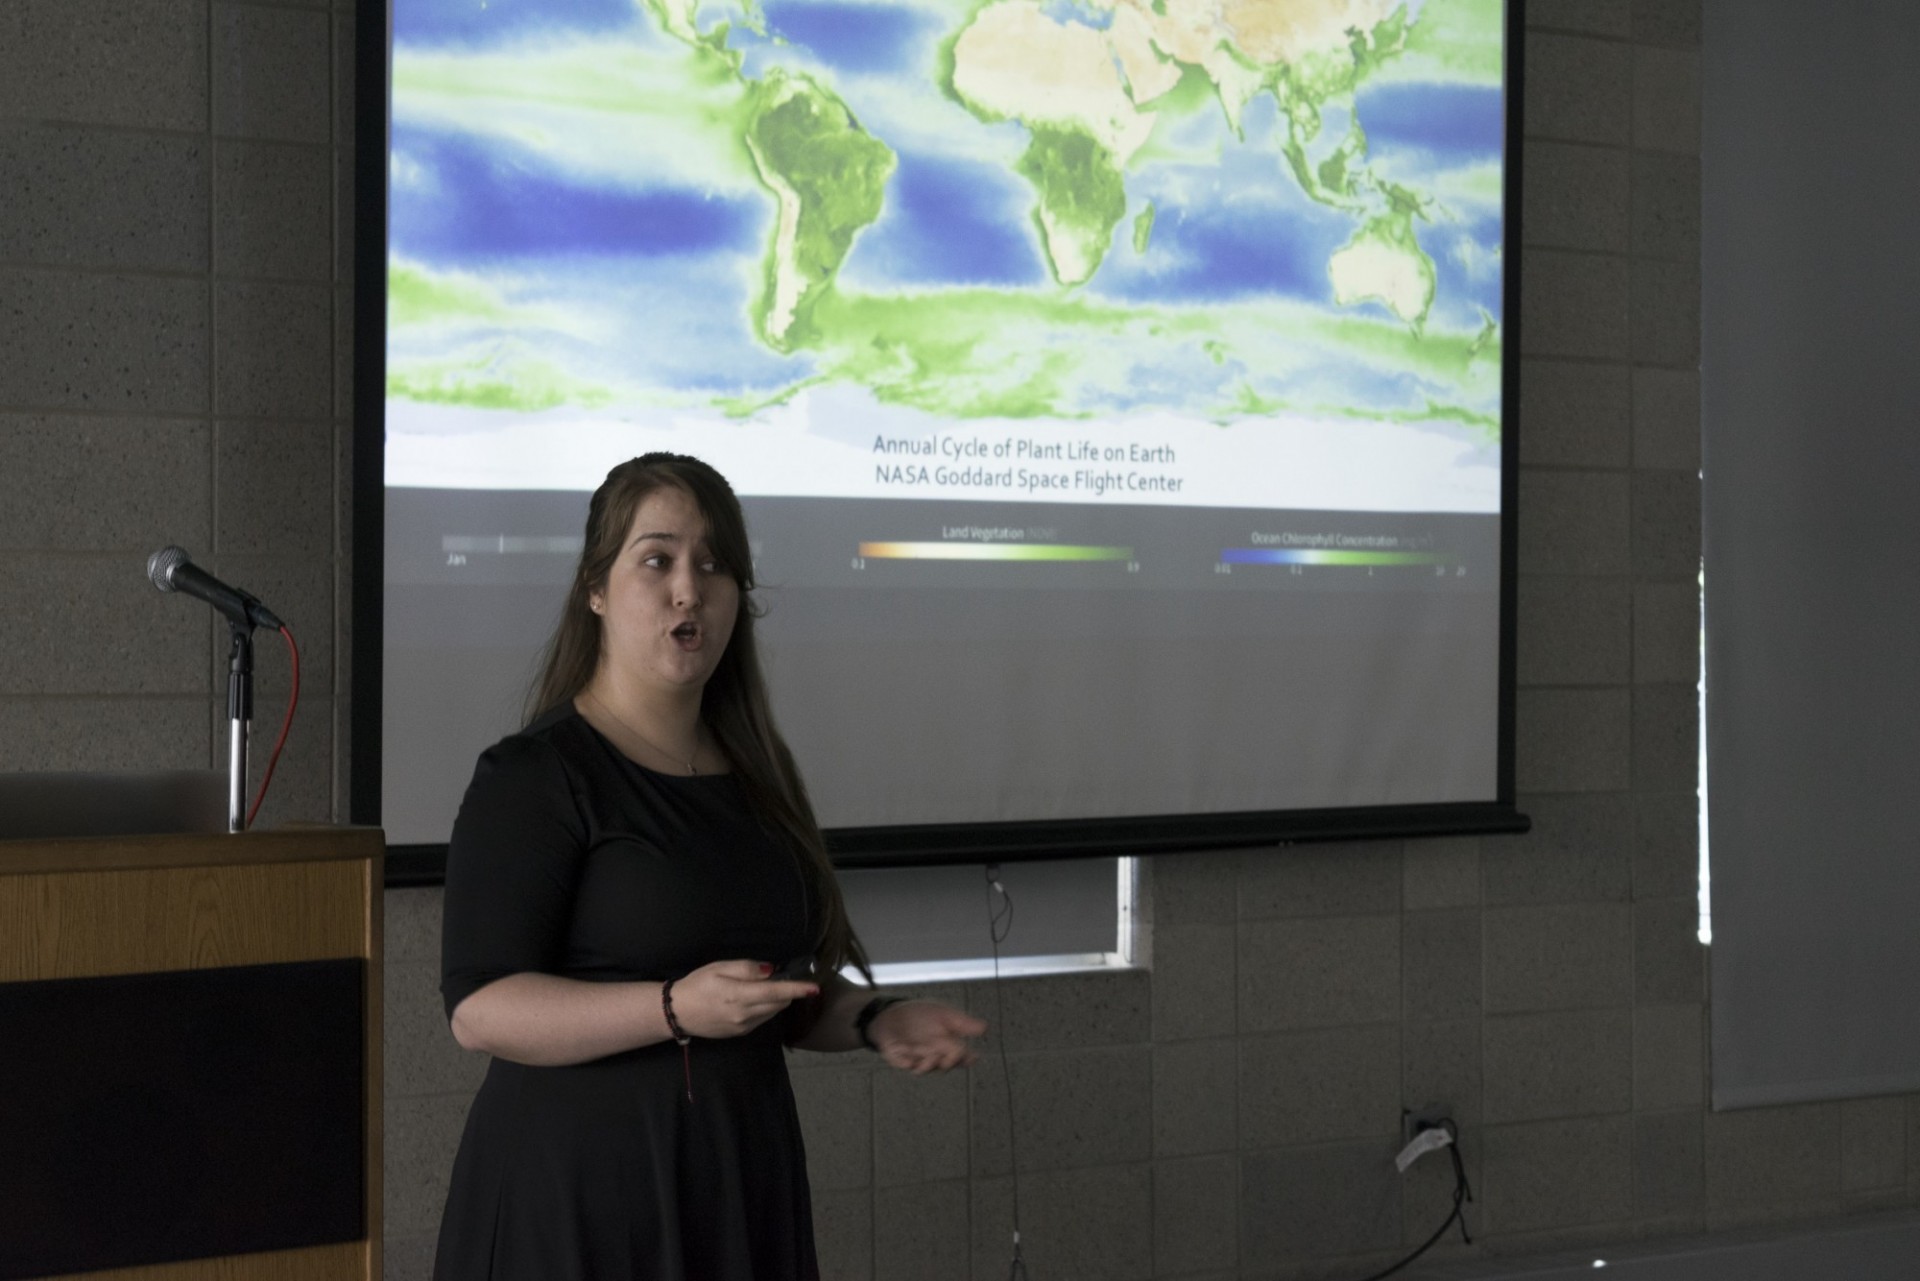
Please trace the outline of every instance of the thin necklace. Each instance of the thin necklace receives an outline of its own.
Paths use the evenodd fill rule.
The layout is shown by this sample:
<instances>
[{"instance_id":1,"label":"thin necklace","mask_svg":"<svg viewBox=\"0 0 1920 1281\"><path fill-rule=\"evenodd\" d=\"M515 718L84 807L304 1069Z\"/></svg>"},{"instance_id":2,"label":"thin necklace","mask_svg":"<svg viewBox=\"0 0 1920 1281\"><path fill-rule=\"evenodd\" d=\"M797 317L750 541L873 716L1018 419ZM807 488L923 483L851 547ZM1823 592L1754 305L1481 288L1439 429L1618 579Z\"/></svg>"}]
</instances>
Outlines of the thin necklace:
<instances>
[{"instance_id":1,"label":"thin necklace","mask_svg":"<svg viewBox=\"0 0 1920 1281\"><path fill-rule=\"evenodd\" d=\"M677 754L666 750L648 736L642 733L621 717L610 707L597 697L591 689L585 689L586 696L618 724L661 755L669 759L679 759ZM699 772L695 766L694 756L691 755L685 759L685 767L689 776L698 776ZM699 727L696 722L696 732L695 755L697 755L699 743Z\"/></svg>"}]
</instances>

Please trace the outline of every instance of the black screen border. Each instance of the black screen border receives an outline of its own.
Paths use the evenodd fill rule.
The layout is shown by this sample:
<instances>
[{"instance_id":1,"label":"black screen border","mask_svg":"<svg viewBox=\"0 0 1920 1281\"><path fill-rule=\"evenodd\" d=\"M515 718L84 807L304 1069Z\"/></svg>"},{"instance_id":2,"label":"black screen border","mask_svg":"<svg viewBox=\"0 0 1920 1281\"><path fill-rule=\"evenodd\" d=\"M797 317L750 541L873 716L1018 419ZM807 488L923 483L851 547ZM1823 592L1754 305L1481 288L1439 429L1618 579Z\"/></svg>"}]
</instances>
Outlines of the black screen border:
<instances>
[{"instance_id":1,"label":"black screen border","mask_svg":"<svg viewBox=\"0 0 1920 1281\"><path fill-rule=\"evenodd\" d=\"M864 868L1168 854L1354 840L1376 840L1526 832L1531 821L1515 808L1516 604L1519 457L1517 429L1522 317L1520 312L1525 0L1506 0L1503 165L1501 499L1496 795L1493 802L1199 814L1030 822L993 822L829 829L825 837L838 867ZM348 734L349 819L358 826L381 824L384 589L385 417L391 0L356 0L354 272L351 594L351 679ZM389 845L384 879L389 887L434 886L445 881L446 844Z\"/></svg>"}]
</instances>

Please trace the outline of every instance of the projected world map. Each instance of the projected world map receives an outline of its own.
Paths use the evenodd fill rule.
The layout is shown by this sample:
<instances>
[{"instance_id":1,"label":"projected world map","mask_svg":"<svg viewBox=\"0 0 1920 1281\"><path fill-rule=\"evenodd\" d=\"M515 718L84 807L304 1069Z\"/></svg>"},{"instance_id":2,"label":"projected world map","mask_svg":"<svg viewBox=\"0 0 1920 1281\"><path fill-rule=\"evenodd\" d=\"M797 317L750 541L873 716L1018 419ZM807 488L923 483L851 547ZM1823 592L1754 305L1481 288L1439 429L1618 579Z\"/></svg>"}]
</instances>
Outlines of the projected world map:
<instances>
[{"instance_id":1,"label":"projected world map","mask_svg":"<svg viewBox=\"0 0 1920 1281\"><path fill-rule=\"evenodd\" d=\"M1496 511L1501 345L1502 7L1498 0L1029 0L712 4L694 0L399 0L395 8L389 359L389 464L401 482L463 438L462 483L509 486L627 451L637 431L713 457L753 438L742 492L868 493L876 438L1049 441L1065 431L1189 458L1211 450L1223 479L1190 478L1185 501L1246 502L1243 468L1333 472L1365 456L1375 478L1356 505Z\"/></svg>"}]
</instances>

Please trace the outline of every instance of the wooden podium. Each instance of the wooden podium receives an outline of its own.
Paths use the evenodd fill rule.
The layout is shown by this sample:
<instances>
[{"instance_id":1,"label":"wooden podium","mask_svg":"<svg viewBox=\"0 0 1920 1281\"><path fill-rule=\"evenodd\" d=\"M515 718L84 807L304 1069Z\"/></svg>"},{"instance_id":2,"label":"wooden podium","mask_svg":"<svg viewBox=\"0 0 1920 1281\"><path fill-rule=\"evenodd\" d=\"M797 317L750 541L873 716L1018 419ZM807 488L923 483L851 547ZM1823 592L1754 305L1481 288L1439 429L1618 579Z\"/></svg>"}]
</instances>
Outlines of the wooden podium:
<instances>
[{"instance_id":1,"label":"wooden podium","mask_svg":"<svg viewBox=\"0 0 1920 1281\"><path fill-rule=\"evenodd\" d=\"M381 974L383 839L378 829L316 828L233 835L181 835L0 841L0 1281L83 1275L98 1281L373 1281L381 1275Z\"/></svg>"}]
</instances>

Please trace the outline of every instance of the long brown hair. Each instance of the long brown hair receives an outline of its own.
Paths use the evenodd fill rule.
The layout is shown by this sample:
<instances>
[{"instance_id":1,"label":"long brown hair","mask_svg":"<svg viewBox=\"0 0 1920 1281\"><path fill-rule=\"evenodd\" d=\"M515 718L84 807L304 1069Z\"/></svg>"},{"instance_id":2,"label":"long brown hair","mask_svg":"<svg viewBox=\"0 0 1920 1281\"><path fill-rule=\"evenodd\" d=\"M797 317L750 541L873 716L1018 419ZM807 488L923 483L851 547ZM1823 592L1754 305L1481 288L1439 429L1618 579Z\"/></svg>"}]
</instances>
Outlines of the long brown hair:
<instances>
[{"instance_id":1,"label":"long brown hair","mask_svg":"<svg viewBox=\"0 0 1920 1281\"><path fill-rule=\"evenodd\" d=\"M738 583L741 604L731 637L702 694L701 717L727 758L756 814L795 849L821 917L814 951L821 971L831 973L851 964L872 984L869 960L851 926L819 825L793 757L774 723L754 634L753 566L743 511L729 483L710 465L686 455L650 453L613 467L590 501L582 550L559 620L547 646L525 712L529 721L558 704L572 700L595 676L601 657L602 620L590 607L591 595L603 589L640 505L654 490L671 485L691 496L706 522L708 544L720 566Z\"/></svg>"}]
</instances>

